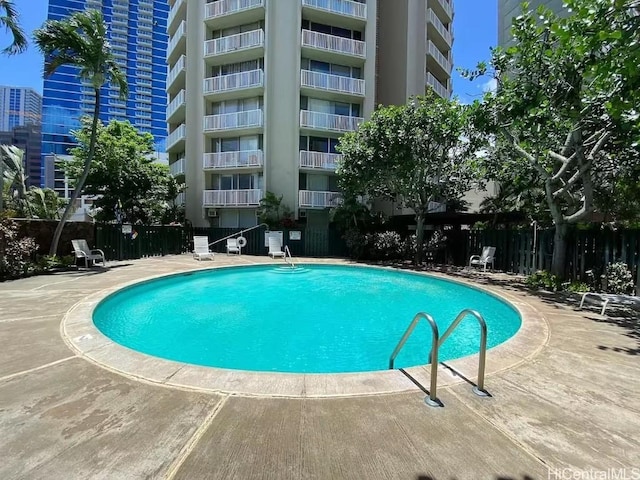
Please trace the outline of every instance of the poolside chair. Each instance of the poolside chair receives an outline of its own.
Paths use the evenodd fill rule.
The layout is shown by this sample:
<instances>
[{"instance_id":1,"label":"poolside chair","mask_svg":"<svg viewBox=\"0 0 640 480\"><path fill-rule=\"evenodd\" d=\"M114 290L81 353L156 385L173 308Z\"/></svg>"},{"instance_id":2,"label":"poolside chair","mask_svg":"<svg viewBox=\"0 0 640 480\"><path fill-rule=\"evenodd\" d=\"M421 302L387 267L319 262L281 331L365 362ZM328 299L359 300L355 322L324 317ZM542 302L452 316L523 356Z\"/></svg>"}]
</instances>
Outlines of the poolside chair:
<instances>
[{"instance_id":1,"label":"poolside chair","mask_svg":"<svg viewBox=\"0 0 640 480\"><path fill-rule=\"evenodd\" d=\"M76 259L83 258L85 264L85 268L89 268L91 261L93 265L94 264L101 261L103 266L106 266L105 260L105 256L103 251L99 249L90 249L86 240L84 239L75 239L71 241Z\"/></svg>"},{"instance_id":2,"label":"poolside chair","mask_svg":"<svg viewBox=\"0 0 640 480\"><path fill-rule=\"evenodd\" d=\"M273 258L278 257L285 257L285 253L286 252L282 251L282 246L279 237L270 236L268 241L269 249L268 255Z\"/></svg>"},{"instance_id":3,"label":"poolside chair","mask_svg":"<svg viewBox=\"0 0 640 480\"><path fill-rule=\"evenodd\" d=\"M194 236L194 244L193 257L198 260L207 259L214 260L214 253L209 250L209 244L207 236Z\"/></svg>"},{"instance_id":4,"label":"poolside chair","mask_svg":"<svg viewBox=\"0 0 640 480\"><path fill-rule=\"evenodd\" d=\"M239 255L241 254L241 248L238 243L238 240L235 238L228 238L226 242L226 249L227 255L232 254L230 253L235 253Z\"/></svg>"},{"instance_id":5,"label":"poolside chair","mask_svg":"<svg viewBox=\"0 0 640 480\"><path fill-rule=\"evenodd\" d=\"M483 266L483 271L487 272L486 271L488 263L490 264L492 269L494 268L494 259L496 247L484 247L481 255L471 255L469 262L469 269L472 266Z\"/></svg>"},{"instance_id":6,"label":"poolside chair","mask_svg":"<svg viewBox=\"0 0 640 480\"><path fill-rule=\"evenodd\" d=\"M603 302L602 308L600 314L604 316L607 306L613 304L632 306L636 306L640 307L640 297L631 295L619 294L611 294L591 292L584 292L582 295L579 309L582 309L586 298L590 295Z\"/></svg>"}]
</instances>

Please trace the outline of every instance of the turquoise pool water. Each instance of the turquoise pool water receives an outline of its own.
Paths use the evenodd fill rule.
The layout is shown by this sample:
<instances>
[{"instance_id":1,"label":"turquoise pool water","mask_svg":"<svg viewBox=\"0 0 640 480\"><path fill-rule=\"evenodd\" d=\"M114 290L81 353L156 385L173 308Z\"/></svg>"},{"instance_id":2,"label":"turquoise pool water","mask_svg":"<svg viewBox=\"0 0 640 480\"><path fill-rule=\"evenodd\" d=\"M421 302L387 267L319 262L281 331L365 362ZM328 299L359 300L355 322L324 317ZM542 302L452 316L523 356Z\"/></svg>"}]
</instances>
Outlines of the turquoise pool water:
<instances>
[{"instance_id":1,"label":"turquoise pool water","mask_svg":"<svg viewBox=\"0 0 640 480\"><path fill-rule=\"evenodd\" d=\"M483 314L488 326L488 346L493 347L513 336L521 326L520 316L513 307L493 296L476 289L440 279L398 271L365 267L302 265L292 271L289 267L268 266L215 269L167 277L135 285L107 297L94 311L94 322L99 330L116 342L132 349L162 358L193 364L243 370L310 373L358 372L387 369L390 355L416 313L422 311L432 314L442 334L459 312L471 307ZM441 361L477 353L479 346L479 325L469 316L439 350ZM426 364L431 345L431 331L426 323L421 322L396 360L396 368Z\"/></svg>"}]
</instances>

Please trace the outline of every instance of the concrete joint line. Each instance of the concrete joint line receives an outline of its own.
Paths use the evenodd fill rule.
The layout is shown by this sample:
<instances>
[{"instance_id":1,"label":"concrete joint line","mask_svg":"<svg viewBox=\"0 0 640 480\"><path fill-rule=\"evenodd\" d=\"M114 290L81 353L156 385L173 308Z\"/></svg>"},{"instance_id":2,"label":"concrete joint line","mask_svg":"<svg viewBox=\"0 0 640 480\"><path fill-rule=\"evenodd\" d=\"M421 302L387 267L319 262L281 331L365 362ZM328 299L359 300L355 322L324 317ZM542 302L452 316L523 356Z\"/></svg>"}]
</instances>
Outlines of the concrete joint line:
<instances>
[{"instance_id":1,"label":"concrete joint line","mask_svg":"<svg viewBox=\"0 0 640 480\"><path fill-rule=\"evenodd\" d=\"M60 317L60 314L52 314L48 315L35 316L16 318L4 319L0 320L0 323L7 323L21 321L37 320L41 319L57 317Z\"/></svg>"},{"instance_id":2,"label":"concrete joint line","mask_svg":"<svg viewBox=\"0 0 640 480\"><path fill-rule=\"evenodd\" d=\"M504 436L518 448L522 450L546 468L552 467L532 449L515 437L507 430L494 423L479 411L466 402L464 398L457 393L452 389L448 389L449 393L453 394L460 402L465 407L473 414L480 418L483 422L487 423L490 427L496 430Z\"/></svg>"},{"instance_id":3,"label":"concrete joint line","mask_svg":"<svg viewBox=\"0 0 640 480\"><path fill-rule=\"evenodd\" d=\"M36 367L26 370L11 374L0 378L0 382L6 381L16 377L30 373L50 367L51 367L69 360L77 358L75 355L73 356L67 357L47 364Z\"/></svg>"},{"instance_id":4,"label":"concrete joint line","mask_svg":"<svg viewBox=\"0 0 640 480\"><path fill-rule=\"evenodd\" d=\"M200 439L201 439L212 423L214 419L221 410L230 396L225 396L219 401L205 419L204 421L181 450L170 466L165 477L165 480L173 480L177 473L188 457L195 448Z\"/></svg>"},{"instance_id":5,"label":"concrete joint line","mask_svg":"<svg viewBox=\"0 0 640 480\"><path fill-rule=\"evenodd\" d=\"M57 282L54 282L48 283L32 289L29 291L37 291L41 289L46 288L50 286L66 283L74 282L87 276L88 275L79 275L79 276L69 279Z\"/></svg>"}]
</instances>

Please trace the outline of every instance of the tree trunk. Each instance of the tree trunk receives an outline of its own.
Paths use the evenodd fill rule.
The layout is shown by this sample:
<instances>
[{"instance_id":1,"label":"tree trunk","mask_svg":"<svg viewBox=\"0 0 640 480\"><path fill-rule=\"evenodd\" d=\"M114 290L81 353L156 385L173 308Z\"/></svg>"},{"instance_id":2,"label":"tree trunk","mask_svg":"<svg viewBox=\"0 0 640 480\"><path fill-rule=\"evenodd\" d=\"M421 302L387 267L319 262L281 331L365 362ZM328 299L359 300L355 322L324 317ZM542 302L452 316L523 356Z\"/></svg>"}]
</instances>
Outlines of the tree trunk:
<instances>
[{"instance_id":1,"label":"tree trunk","mask_svg":"<svg viewBox=\"0 0 640 480\"><path fill-rule=\"evenodd\" d=\"M551 273L560 277L561 279L565 277L566 256L568 240L567 238L568 232L568 224L564 222L556 222L555 226L554 243L552 260Z\"/></svg>"},{"instance_id":2,"label":"tree trunk","mask_svg":"<svg viewBox=\"0 0 640 480\"><path fill-rule=\"evenodd\" d=\"M421 213L417 213L415 219L416 217L416 252L414 261L415 265L420 265L422 261L423 248L424 238L424 215Z\"/></svg>"},{"instance_id":3,"label":"tree trunk","mask_svg":"<svg viewBox=\"0 0 640 480\"><path fill-rule=\"evenodd\" d=\"M60 239L64 226L70 215L76 201L80 195L88 176L95 152L95 146L97 138L97 126L99 117L100 103L100 89L94 88L95 95L94 114L92 122L92 127L90 139L89 150L84 166L83 172L80 178L74 188L74 192L55 230L50 248L49 255L55 257Z\"/></svg>"}]
</instances>

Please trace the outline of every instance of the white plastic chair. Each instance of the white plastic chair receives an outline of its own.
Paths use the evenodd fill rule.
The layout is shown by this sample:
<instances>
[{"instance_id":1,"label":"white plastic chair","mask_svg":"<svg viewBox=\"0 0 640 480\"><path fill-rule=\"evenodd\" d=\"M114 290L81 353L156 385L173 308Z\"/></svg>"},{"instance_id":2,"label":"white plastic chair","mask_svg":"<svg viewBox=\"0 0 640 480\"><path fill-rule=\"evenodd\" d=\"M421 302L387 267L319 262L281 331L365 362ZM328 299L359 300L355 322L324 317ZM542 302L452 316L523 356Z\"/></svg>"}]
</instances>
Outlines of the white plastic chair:
<instances>
[{"instance_id":1,"label":"white plastic chair","mask_svg":"<svg viewBox=\"0 0 640 480\"><path fill-rule=\"evenodd\" d=\"M207 236L194 236L194 244L193 257L198 260L207 259L214 260L214 253L209 250L209 244Z\"/></svg>"},{"instance_id":2,"label":"white plastic chair","mask_svg":"<svg viewBox=\"0 0 640 480\"><path fill-rule=\"evenodd\" d=\"M230 253L235 253L239 255L241 254L241 248L238 243L238 240L235 238L228 238L226 242L226 249L227 255L232 254Z\"/></svg>"},{"instance_id":3,"label":"white plastic chair","mask_svg":"<svg viewBox=\"0 0 640 480\"><path fill-rule=\"evenodd\" d=\"M604 317L607 306L611 304L615 304L629 306L640 306L640 297L631 295L598 293L594 292L584 292L582 295L579 309L582 309L587 297L591 296L603 302L602 308L600 314Z\"/></svg>"},{"instance_id":4,"label":"white plastic chair","mask_svg":"<svg viewBox=\"0 0 640 480\"><path fill-rule=\"evenodd\" d=\"M284 257L286 252L282 251L282 246L278 237L270 236L268 241L269 249L268 255L273 258L278 257Z\"/></svg>"},{"instance_id":5,"label":"white plastic chair","mask_svg":"<svg viewBox=\"0 0 640 480\"><path fill-rule=\"evenodd\" d=\"M94 262L94 264L98 262L102 262L103 266L106 266L105 260L105 256L103 251L99 249L90 249L86 240L84 239L75 239L71 241L76 259L83 258L85 263L85 268L89 268L89 261Z\"/></svg>"},{"instance_id":6,"label":"white plastic chair","mask_svg":"<svg viewBox=\"0 0 640 480\"><path fill-rule=\"evenodd\" d=\"M494 268L494 259L496 247L484 247L481 255L471 255L469 262L469 269L472 266L483 266L483 271L487 272L486 271L488 263L490 264L492 269Z\"/></svg>"}]
</instances>

